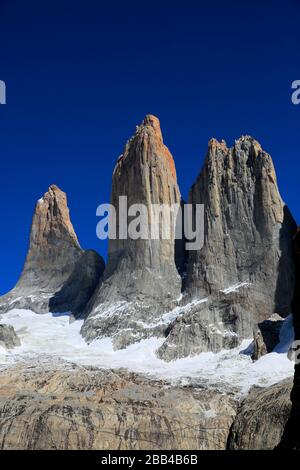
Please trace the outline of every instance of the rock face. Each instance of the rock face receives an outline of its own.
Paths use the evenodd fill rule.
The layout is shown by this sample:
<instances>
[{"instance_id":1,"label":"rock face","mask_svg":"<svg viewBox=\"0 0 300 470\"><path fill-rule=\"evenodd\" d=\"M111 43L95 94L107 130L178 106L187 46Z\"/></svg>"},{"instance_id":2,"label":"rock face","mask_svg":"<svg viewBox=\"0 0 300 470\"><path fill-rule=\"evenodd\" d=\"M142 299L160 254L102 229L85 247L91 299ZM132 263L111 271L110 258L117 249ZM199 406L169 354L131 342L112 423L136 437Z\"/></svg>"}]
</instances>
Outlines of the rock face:
<instances>
[{"instance_id":1,"label":"rock face","mask_svg":"<svg viewBox=\"0 0 300 470\"><path fill-rule=\"evenodd\" d=\"M290 416L285 428L284 433L278 447L279 449L294 450L300 450L300 435L299 431L300 415L300 362L299 364L300 351L299 344L295 349L295 350L298 361L295 366L295 371L293 387L291 394L292 407ZM294 240L294 253L296 268L296 277L295 290L292 305L294 329L295 333L295 340L300 342L300 229L299 227Z\"/></svg>"},{"instance_id":2,"label":"rock face","mask_svg":"<svg viewBox=\"0 0 300 470\"><path fill-rule=\"evenodd\" d=\"M19 339L13 327L9 325L4 325L0 324L0 346L4 347L6 349L12 349L20 345L21 344Z\"/></svg>"},{"instance_id":3,"label":"rock face","mask_svg":"<svg viewBox=\"0 0 300 470\"><path fill-rule=\"evenodd\" d=\"M271 158L253 138L247 136L239 139L232 148L228 148L224 141L218 142L214 139L210 141L207 157L200 175L190 191L189 202L193 204L204 204L205 221L204 226L204 245L202 249L188 252L185 286L185 301L208 298L208 302L201 304L200 310L194 309L191 314L182 316L170 326L166 342L160 350L160 356L168 360L209 349L216 351L223 347L227 348L240 342L242 338L252 337L255 325L267 319L274 313L287 315L290 311L294 285L294 265L292 251L292 240L296 225L289 211L281 199L277 186L275 172Z\"/></svg>"},{"instance_id":4,"label":"rock face","mask_svg":"<svg viewBox=\"0 0 300 470\"><path fill-rule=\"evenodd\" d=\"M27 449L44 450L48 449L69 450L137 450L141 449L154 450L182 449L221 450L226 448L227 437L236 412L236 403L230 398L212 390L194 389L171 386L167 383L154 381L122 371L95 370L62 364L61 368L46 371L42 368L28 364L28 368L20 365L2 371L0 382L0 449Z\"/></svg>"},{"instance_id":5,"label":"rock face","mask_svg":"<svg viewBox=\"0 0 300 470\"><path fill-rule=\"evenodd\" d=\"M91 298L99 284L100 280L105 268L104 259L92 250L85 250L82 254L78 262L75 264L74 269L70 276L59 291L57 291L49 301L49 310L54 313L59 312L72 312L75 316L79 316L84 310L88 302Z\"/></svg>"},{"instance_id":6,"label":"rock face","mask_svg":"<svg viewBox=\"0 0 300 470\"><path fill-rule=\"evenodd\" d=\"M104 263L101 257L92 251L84 252L80 246L70 220L66 196L57 186L53 185L37 203L32 223L30 238L30 245L23 271L15 288L0 299L0 312L5 312L14 308L27 308L39 313L44 313L50 311L50 304L56 312L70 311L77 313L90 298L100 278L104 268Z\"/></svg>"},{"instance_id":7,"label":"rock face","mask_svg":"<svg viewBox=\"0 0 300 470\"><path fill-rule=\"evenodd\" d=\"M142 239L123 239L117 232L117 238L109 240L108 262L104 275L103 282L86 310L88 316L82 330L83 336L88 340L104 336L112 336L116 347L122 347L153 334L161 334L161 328L151 329L151 324L158 323L162 316L174 303L181 293L181 280L175 265L175 220L164 215L156 240L150 232L157 227L153 204L170 207L181 202L179 190L177 185L174 161L163 141L159 120L149 114L138 128L134 137L129 140L122 155L118 160L113 174L111 203L117 210L117 229L121 224L119 196L127 196L128 208L134 204L143 204L148 213ZM125 215L125 222L131 223L135 218ZM167 237L162 230L166 228L170 230Z\"/></svg>"},{"instance_id":8,"label":"rock face","mask_svg":"<svg viewBox=\"0 0 300 470\"><path fill-rule=\"evenodd\" d=\"M242 336L245 329L245 324L249 323L249 330L251 327L251 320L248 313L248 304L240 302L240 292L220 296L217 300L212 297L200 300L195 300L180 308L177 308L178 314L174 320L170 323L165 331L166 340L157 352L158 356L165 361L169 361L188 356L193 356L203 352L213 351L217 352L224 348L229 349L233 348L239 345Z\"/></svg>"},{"instance_id":9,"label":"rock face","mask_svg":"<svg viewBox=\"0 0 300 470\"><path fill-rule=\"evenodd\" d=\"M288 379L280 382L272 386L265 389L253 388L248 396L243 401L240 406L229 436L228 443L229 450L272 450L280 443L291 409L290 393L292 386L292 381Z\"/></svg>"},{"instance_id":10,"label":"rock face","mask_svg":"<svg viewBox=\"0 0 300 470\"><path fill-rule=\"evenodd\" d=\"M80 366L62 361L54 361L50 358L41 358L40 362L24 362L2 368L0 378L0 449L5 450L19 449L32 450L223 450L270 450L275 448L281 440L291 409L290 394L293 380L288 379L267 388L254 387L240 403L229 395L217 390L190 385L186 386L173 385L166 381L152 379L122 370L107 370Z\"/></svg>"},{"instance_id":11,"label":"rock face","mask_svg":"<svg viewBox=\"0 0 300 470\"><path fill-rule=\"evenodd\" d=\"M233 148L228 149L224 141L220 143L215 140L210 141L208 153L202 172L190 192L190 203L205 204L205 243L202 250L189 252L187 288L191 295L204 296L211 293L221 291L239 283L248 282L254 307L253 312L256 321L262 321L268 318L271 313L289 314L294 286L292 246L292 239L297 226L281 198L277 187L275 170L271 158L252 137L245 136L236 141Z\"/></svg>"}]
</instances>

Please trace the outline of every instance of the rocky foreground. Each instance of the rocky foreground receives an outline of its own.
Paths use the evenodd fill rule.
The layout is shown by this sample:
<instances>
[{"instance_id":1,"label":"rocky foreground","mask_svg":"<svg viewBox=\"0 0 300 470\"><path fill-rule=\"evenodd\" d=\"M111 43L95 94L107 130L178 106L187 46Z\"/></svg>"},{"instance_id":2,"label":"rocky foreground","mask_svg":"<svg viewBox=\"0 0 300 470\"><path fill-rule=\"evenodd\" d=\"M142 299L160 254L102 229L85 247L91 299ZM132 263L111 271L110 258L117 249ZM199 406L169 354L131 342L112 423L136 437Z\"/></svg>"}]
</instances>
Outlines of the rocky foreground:
<instances>
[{"instance_id":1,"label":"rocky foreground","mask_svg":"<svg viewBox=\"0 0 300 470\"><path fill-rule=\"evenodd\" d=\"M291 407L289 396L292 385L291 380L286 380L266 389L256 388L240 403L233 397L212 389L189 386L176 386L167 381L157 381L123 370L111 371L62 362L46 371L43 364L20 364L1 370L0 393L0 449L55 449L60 450L83 449L145 449L150 450L185 449L213 450L232 449L273 449L280 441Z\"/></svg>"}]
</instances>

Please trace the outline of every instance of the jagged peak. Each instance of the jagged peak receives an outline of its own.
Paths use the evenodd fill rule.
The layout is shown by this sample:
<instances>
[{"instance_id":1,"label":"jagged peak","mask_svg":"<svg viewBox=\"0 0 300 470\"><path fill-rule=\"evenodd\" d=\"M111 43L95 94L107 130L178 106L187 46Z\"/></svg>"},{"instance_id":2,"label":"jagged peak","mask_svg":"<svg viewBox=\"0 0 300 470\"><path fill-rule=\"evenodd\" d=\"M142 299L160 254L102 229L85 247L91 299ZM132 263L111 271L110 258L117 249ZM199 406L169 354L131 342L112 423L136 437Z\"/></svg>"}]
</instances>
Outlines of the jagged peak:
<instances>
[{"instance_id":1,"label":"jagged peak","mask_svg":"<svg viewBox=\"0 0 300 470\"><path fill-rule=\"evenodd\" d=\"M261 144L254 138L252 136L248 135L244 135L239 138L240 139L235 140L234 148L237 148L242 147L246 144L247 145L255 150L256 155L261 152L263 151Z\"/></svg>"},{"instance_id":2,"label":"jagged peak","mask_svg":"<svg viewBox=\"0 0 300 470\"><path fill-rule=\"evenodd\" d=\"M65 198L66 200L66 193L65 193L56 185L55 184L51 184L48 189L44 194L38 201L38 203L40 203L46 200L52 199L56 199L58 200L61 198Z\"/></svg>"},{"instance_id":3,"label":"jagged peak","mask_svg":"<svg viewBox=\"0 0 300 470\"><path fill-rule=\"evenodd\" d=\"M48 189L48 192L51 193L61 193L66 194L55 184L51 184Z\"/></svg>"},{"instance_id":4,"label":"jagged peak","mask_svg":"<svg viewBox=\"0 0 300 470\"><path fill-rule=\"evenodd\" d=\"M141 149L141 142L146 142L146 146L149 148L153 148L153 154L157 155L163 159L164 158L167 165L168 165L174 179L177 179L174 160L168 148L164 145L162 133L159 119L155 115L147 114L139 126L136 126L136 132L127 142L123 153L118 157L116 166L114 171L114 175L119 170L128 156L133 154L136 149Z\"/></svg>"},{"instance_id":5,"label":"jagged peak","mask_svg":"<svg viewBox=\"0 0 300 470\"><path fill-rule=\"evenodd\" d=\"M153 127L156 130L160 131L161 129L160 127L160 123L159 119L155 116L151 114L147 114L149 115L146 115L142 123L142 126L149 126Z\"/></svg>"},{"instance_id":6,"label":"jagged peak","mask_svg":"<svg viewBox=\"0 0 300 470\"><path fill-rule=\"evenodd\" d=\"M149 114L145 116L145 117L141 124L136 128L136 133L133 139L141 137L144 138L145 135L149 136L161 143L163 143L163 138L159 119L156 116Z\"/></svg>"},{"instance_id":7,"label":"jagged peak","mask_svg":"<svg viewBox=\"0 0 300 470\"><path fill-rule=\"evenodd\" d=\"M223 139L220 141L219 141L215 138L211 138L208 144L209 151L210 150L215 150L219 149L223 151L228 151L228 148L225 140Z\"/></svg>"},{"instance_id":8,"label":"jagged peak","mask_svg":"<svg viewBox=\"0 0 300 470\"><path fill-rule=\"evenodd\" d=\"M57 238L66 238L80 249L80 246L70 218L69 209L67 203L67 198L66 193L61 190L57 185L53 184L48 188L48 191L37 202L33 218L30 241L31 248L34 246L42 247L47 245L49 237L51 234Z\"/></svg>"},{"instance_id":9,"label":"jagged peak","mask_svg":"<svg viewBox=\"0 0 300 470\"><path fill-rule=\"evenodd\" d=\"M233 147L228 147L225 140L223 139L220 141L215 138L210 139L208 146L208 160L213 156L220 157L222 155L226 155L231 152L238 150L250 151L250 149L254 150L254 154L257 156L262 153L269 155L262 148L261 144L254 138L249 135L243 135L235 140Z\"/></svg>"}]
</instances>

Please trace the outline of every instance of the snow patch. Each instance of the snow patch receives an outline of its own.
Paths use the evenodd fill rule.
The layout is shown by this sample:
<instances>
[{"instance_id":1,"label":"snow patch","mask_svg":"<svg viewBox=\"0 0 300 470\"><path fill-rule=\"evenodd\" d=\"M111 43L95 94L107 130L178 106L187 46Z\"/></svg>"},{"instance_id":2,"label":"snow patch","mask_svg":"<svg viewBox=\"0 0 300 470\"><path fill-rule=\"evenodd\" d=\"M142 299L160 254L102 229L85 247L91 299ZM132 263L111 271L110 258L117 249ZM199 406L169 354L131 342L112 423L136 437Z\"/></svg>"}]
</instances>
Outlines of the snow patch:
<instances>
[{"instance_id":1,"label":"snow patch","mask_svg":"<svg viewBox=\"0 0 300 470\"><path fill-rule=\"evenodd\" d=\"M38 315L28 310L20 310L14 309L0 318L1 323L12 325L21 340L21 346L9 351L0 348L0 367L19 362L33 363L44 360L47 368L47 361L66 361L85 366L93 366L107 368L124 368L156 378L167 379L175 383L184 384L191 383L201 386L213 386L225 391L235 389L238 394L245 394L252 385L268 386L285 378L293 376L294 365L287 357L287 352L292 336L292 323L291 318L286 319L282 330L280 343L274 351L253 363L250 356L242 353L252 343L252 338L244 341L239 347L231 350L224 350L216 354L211 352L203 353L193 357L183 358L167 363L159 359L156 355L156 351L164 343L164 338L151 338L129 346L124 350L114 350L112 340L108 338L97 340L88 345L79 334L83 321L77 320L70 323L70 316L66 314L55 315L51 314Z\"/></svg>"},{"instance_id":2,"label":"snow patch","mask_svg":"<svg viewBox=\"0 0 300 470\"><path fill-rule=\"evenodd\" d=\"M251 283L247 282L243 282L236 284L229 287L223 290L220 291L226 295L233 292L237 291L241 288L246 287L246 288L251 286Z\"/></svg>"}]
</instances>

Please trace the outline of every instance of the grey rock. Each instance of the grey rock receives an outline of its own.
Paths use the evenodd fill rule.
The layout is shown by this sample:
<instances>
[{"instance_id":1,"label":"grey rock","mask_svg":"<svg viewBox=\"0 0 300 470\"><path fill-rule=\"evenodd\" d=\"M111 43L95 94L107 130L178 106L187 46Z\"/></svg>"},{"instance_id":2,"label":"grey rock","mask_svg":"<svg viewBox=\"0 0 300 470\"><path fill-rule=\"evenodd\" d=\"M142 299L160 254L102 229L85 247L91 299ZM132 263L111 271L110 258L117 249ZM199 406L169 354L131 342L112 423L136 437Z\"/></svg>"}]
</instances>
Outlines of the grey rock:
<instances>
[{"instance_id":1,"label":"grey rock","mask_svg":"<svg viewBox=\"0 0 300 470\"><path fill-rule=\"evenodd\" d=\"M231 149L227 147L224 141L218 142L214 139L210 141L208 154L202 170L190 192L189 203L205 205L204 247L200 250L187 252L187 273L184 281L185 295L183 300L187 303L207 298L208 302L195 307L192 312L177 319L167 331L167 340L157 353L166 361L207 350L217 351L223 348L235 347L243 339L252 337L257 324L262 322L276 312L284 316L290 312L294 286L294 264L292 250L292 240L296 225L289 211L281 199L277 186L275 172L271 158L252 137L247 136L239 139Z\"/></svg>"},{"instance_id":2,"label":"grey rock","mask_svg":"<svg viewBox=\"0 0 300 470\"><path fill-rule=\"evenodd\" d=\"M290 415L291 407L290 395L292 386L292 380L288 379L267 388L263 388L254 387L243 401L240 406L230 432L228 440L228 448L231 450L272 450L280 443L285 427Z\"/></svg>"},{"instance_id":3,"label":"grey rock","mask_svg":"<svg viewBox=\"0 0 300 470\"><path fill-rule=\"evenodd\" d=\"M296 225L288 209L281 199L277 185L275 171L271 157L262 149L259 143L249 136L245 136L236 141L233 148L227 148L225 142L210 141L208 153L204 166L196 182L191 189L189 200L192 204L200 203L205 205L205 242L202 250L189 252L186 289L191 296L201 298L239 283L248 282L252 300L251 314L256 322L264 321L273 313L284 315L290 313L294 284L294 267L292 251L292 239L296 229Z\"/></svg>"},{"instance_id":4,"label":"grey rock","mask_svg":"<svg viewBox=\"0 0 300 470\"><path fill-rule=\"evenodd\" d=\"M149 235L153 226L152 216L149 216L147 229L148 239L122 239L117 235L117 240L109 239L108 261L101 284L86 310L87 317L82 329L82 334L88 341L105 336L113 336L116 347L137 341L152 334L148 324L158 322L162 314L174 305L181 292L181 280L175 265L175 225L164 219L162 223L170 225L170 239L164 239L160 231L158 239L153 239ZM118 160L113 174L111 203L117 210L117 226L119 226L119 196L127 196L128 207L136 203L144 204L148 208L150 215L151 204L179 205L181 200L176 178L176 173L173 158L163 142L159 121L156 117L148 115L137 129L136 134L127 143L123 154Z\"/></svg>"},{"instance_id":5,"label":"grey rock","mask_svg":"<svg viewBox=\"0 0 300 470\"><path fill-rule=\"evenodd\" d=\"M6 349L12 349L18 346L20 346L21 343L13 327L9 325L6 325L0 324L0 346L4 347Z\"/></svg>"},{"instance_id":6,"label":"grey rock","mask_svg":"<svg viewBox=\"0 0 300 470\"><path fill-rule=\"evenodd\" d=\"M29 249L21 276L15 288L7 294L0 298L0 313L4 313L14 308L29 309L37 313L45 313L50 311L50 304L56 312L72 311L76 313L86 305L99 281L104 269L104 263L101 257L93 252L84 252L81 248L69 217L66 194L53 184L37 203L34 214L31 229Z\"/></svg>"},{"instance_id":7,"label":"grey rock","mask_svg":"<svg viewBox=\"0 0 300 470\"><path fill-rule=\"evenodd\" d=\"M212 390L176 386L164 381L157 381L125 371L114 371L65 365L60 368L42 368L32 363L27 366L19 364L1 371L0 382L0 448L4 450L20 449L37 450L177 450L225 450L229 431L235 416L237 405L232 398Z\"/></svg>"},{"instance_id":8,"label":"grey rock","mask_svg":"<svg viewBox=\"0 0 300 470\"><path fill-rule=\"evenodd\" d=\"M182 307L182 312L168 327L165 331L166 339L162 346L157 351L158 356L165 361L169 361L188 356L193 356L203 352L213 351L218 352L222 349L230 349L238 346L242 337L251 337L252 327L252 322L248 312L251 299L248 297L248 303L244 302L247 297L239 293L233 293L226 295L219 294L218 298L209 297L204 301L194 301Z\"/></svg>"}]
</instances>

